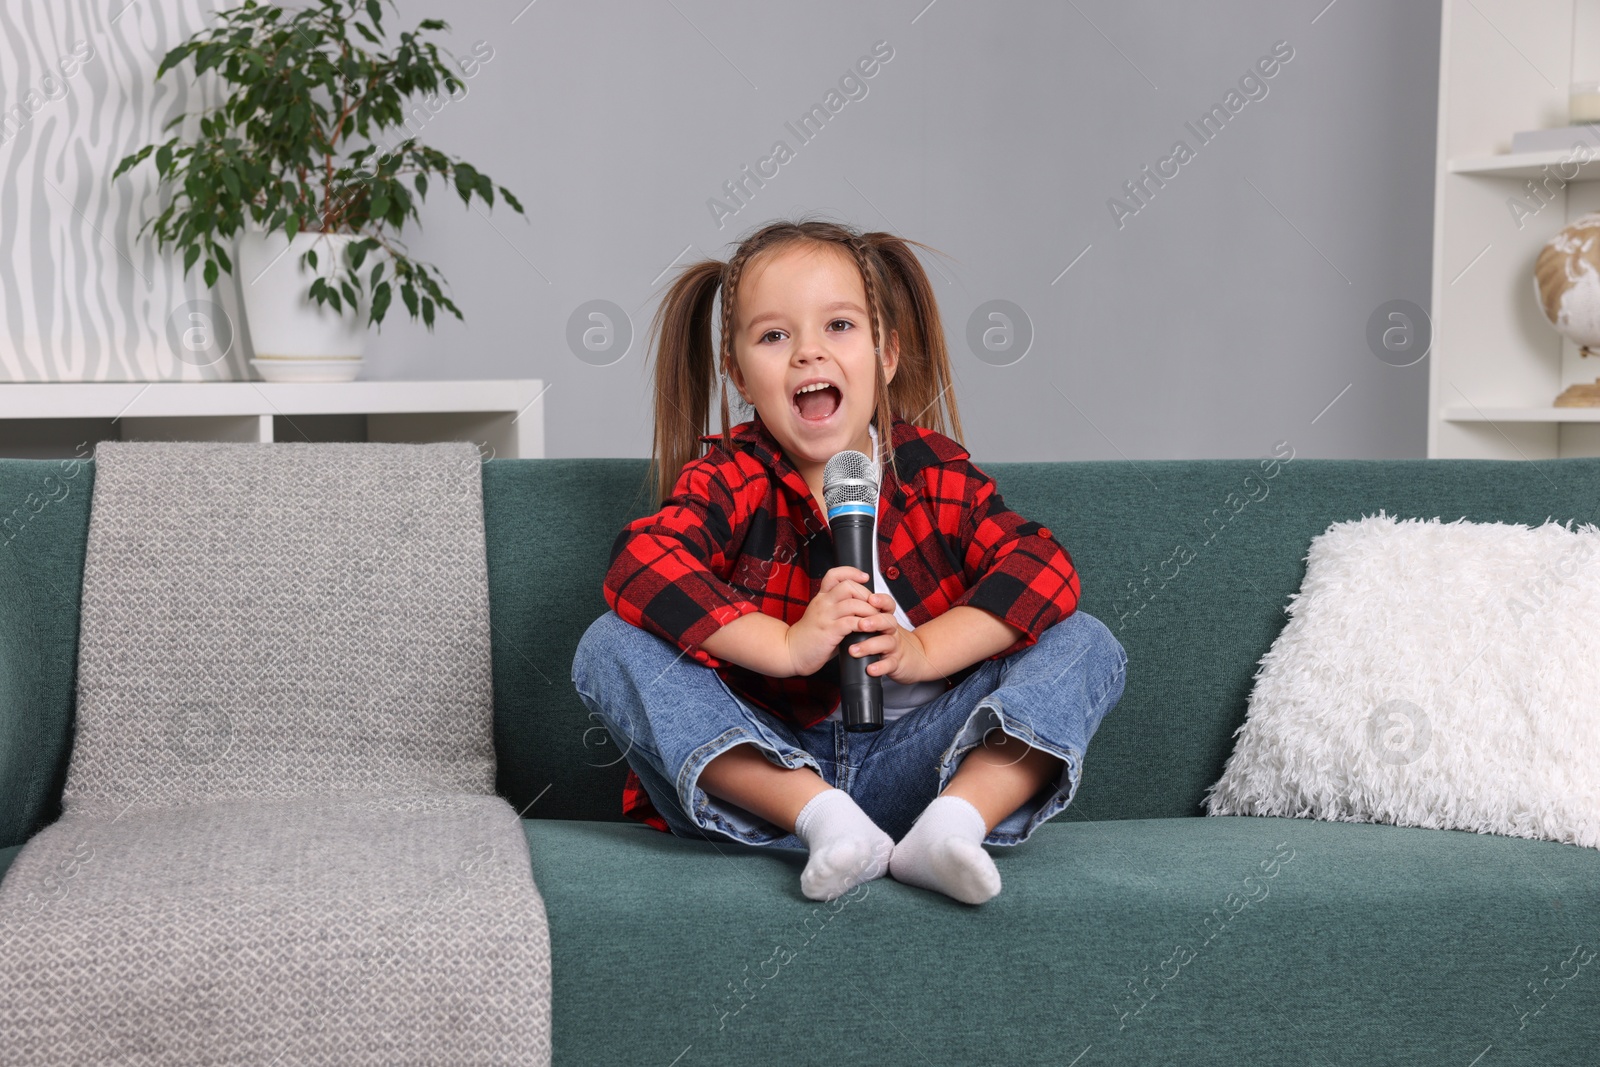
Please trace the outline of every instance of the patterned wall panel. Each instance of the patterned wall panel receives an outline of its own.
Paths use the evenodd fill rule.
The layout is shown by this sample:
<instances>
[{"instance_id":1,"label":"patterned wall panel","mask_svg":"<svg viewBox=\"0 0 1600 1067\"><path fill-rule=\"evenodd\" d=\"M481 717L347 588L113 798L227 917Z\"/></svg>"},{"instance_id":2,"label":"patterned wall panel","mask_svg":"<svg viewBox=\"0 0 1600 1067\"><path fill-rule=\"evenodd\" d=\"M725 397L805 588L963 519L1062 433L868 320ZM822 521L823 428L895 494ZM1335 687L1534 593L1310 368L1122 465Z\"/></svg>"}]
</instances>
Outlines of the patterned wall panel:
<instances>
[{"instance_id":1,"label":"patterned wall panel","mask_svg":"<svg viewBox=\"0 0 1600 1067\"><path fill-rule=\"evenodd\" d=\"M214 74L196 82L189 62L154 80L161 56L204 24L214 4L180 0L0 0L0 381L196 380L250 378L236 279L224 273L211 291L203 284L200 263L183 278L181 256L157 248L143 224L166 207L151 159L112 183L110 175L125 154L177 132L195 135L199 113L220 97ZM171 132L162 127L182 113L191 116Z\"/></svg>"}]
</instances>

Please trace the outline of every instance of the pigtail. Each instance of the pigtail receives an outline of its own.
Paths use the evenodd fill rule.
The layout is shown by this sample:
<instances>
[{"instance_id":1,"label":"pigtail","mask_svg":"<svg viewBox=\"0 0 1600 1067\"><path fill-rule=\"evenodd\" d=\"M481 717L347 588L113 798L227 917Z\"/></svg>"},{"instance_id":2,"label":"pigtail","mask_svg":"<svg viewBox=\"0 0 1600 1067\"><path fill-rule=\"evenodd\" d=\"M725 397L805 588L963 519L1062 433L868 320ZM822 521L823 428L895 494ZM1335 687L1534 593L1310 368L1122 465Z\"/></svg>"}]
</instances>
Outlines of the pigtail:
<instances>
[{"instance_id":1,"label":"pigtail","mask_svg":"<svg viewBox=\"0 0 1600 1067\"><path fill-rule=\"evenodd\" d=\"M934 290L923 267L909 246L914 245L936 253L930 246L880 231L863 234L863 239L884 266L899 299L895 301L896 315L889 320L899 332L902 361L890 388L895 407L902 418L960 442L963 436L953 384L954 380L946 340Z\"/></svg>"},{"instance_id":2,"label":"pigtail","mask_svg":"<svg viewBox=\"0 0 1600 1067\"><path fill-rule=\"evenodd\" d=\"M712 308L726 268L717 260L706 260L686 268L671 285L653 319L651 330L655 355L655 420L651 470L653 498L664 505L683 467L699 456L699 436L707 432L711 390L716 371L716 359L712 344ZM723 416L726 422L726 394L724 389Z\"/></svg>"},{"instance_id":3,"label":"pigtail","mask_svg":"<svg viewBox=\"0 0 1600 1067\"><path fill-rule=\"evenodd\" d=\"M728 370L736 361L734 335L737 292L741 277L750 260L755 242L745 242L730 260L724 272L723 292L721 308L721 342L718 360L721 375L720 410L722 444L726 452L732 453L731 426L728 393Z\"/></svg>"}]
</instances>

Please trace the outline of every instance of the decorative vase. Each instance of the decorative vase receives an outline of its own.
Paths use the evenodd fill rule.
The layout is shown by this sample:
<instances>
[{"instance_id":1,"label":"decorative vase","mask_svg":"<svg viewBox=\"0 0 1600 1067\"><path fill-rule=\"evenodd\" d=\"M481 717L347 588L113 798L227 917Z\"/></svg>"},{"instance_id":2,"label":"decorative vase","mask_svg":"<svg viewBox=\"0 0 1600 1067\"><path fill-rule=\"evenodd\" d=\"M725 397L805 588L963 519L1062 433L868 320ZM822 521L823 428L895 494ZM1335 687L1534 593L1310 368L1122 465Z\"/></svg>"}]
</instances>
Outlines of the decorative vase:
<instances>
[{"instance_id":1,"label":"decorative vase","mask_svg":"<svg viewBox=\"0 0 1600 1067\"><path fill-rule=\"evenodd\" d=\"M342 312L327 304L319 304L307 294L319 274L332 285L349 243L360 238L353 234L300 231L291 242L282 231L262 232L247 230L239 235L236 260L247 328L254 352L252 365L265 381L351 381L360 375L368 332L366 325L369 297L363 290L358 308L352 309L346 300ZM315 249L317 268L299 264L304 252Z\"/></svg>"}]
</instances>

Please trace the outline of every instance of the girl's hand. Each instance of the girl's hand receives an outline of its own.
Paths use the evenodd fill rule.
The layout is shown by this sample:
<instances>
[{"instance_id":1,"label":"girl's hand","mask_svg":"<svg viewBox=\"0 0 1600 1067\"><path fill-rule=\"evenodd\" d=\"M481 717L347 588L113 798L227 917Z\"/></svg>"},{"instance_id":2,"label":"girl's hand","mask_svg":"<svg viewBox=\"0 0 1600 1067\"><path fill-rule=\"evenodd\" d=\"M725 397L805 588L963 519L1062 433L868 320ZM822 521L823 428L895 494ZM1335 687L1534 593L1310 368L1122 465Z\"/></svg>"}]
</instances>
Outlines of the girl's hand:
<instances>
[{"instance_id":1,"label":"girl's hand","mask_svg":"<svg viewBox=\"0 0 1600 1067\"><path fill-rule=\"evenodd\" d=\"M881 612L862 621L862 629L880 631L873 636L857 642L847 652L855 658L879 654L881 658L866 665L866 673L871 676L888 678L900 684L910 684L942 678L932 668L924 646L915 632L901 627L893 613L893 600L886 594L874 593L870 601L883 607Z\"/></svg>"},{"instance_id":2,"label":"girl's hand","mask_svg":"<svg viewBox=\"0 0 1600 1067\"><path fill-rule=\"evenodd\" d=\"M867 574L853 567L838 566L825 573L818 593L809 604L802 618L790 626L784 638L792 663L792 676L810 675L821 669L838 650L839 644L849 633L876 628L867 623L881 615L880 608L893 605L885 593L870 593L863 583L870 579Z\"/></svg>"}]
</instances>

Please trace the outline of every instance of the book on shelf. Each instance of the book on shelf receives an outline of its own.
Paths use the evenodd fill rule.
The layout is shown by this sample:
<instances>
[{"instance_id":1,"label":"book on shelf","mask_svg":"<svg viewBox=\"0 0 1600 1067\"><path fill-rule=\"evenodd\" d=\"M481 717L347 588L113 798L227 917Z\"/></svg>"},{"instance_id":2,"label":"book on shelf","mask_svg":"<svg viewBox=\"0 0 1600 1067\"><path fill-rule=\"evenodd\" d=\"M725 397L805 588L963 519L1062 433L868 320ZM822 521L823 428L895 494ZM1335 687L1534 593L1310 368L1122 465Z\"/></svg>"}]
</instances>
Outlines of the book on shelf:
<instances>
[{"instance_id":1,"label":"book on shelf","mask_svg":"<svg viewBox=\"0 0 1600 1067\"><path fill-rule=\"evenodd\" d=\"M1510 153L1515 154L1569 149L1579 145L1593 153L1600 153L1600 122L1518 132L1513 134Z\"/></svg>"}]
</instances>

